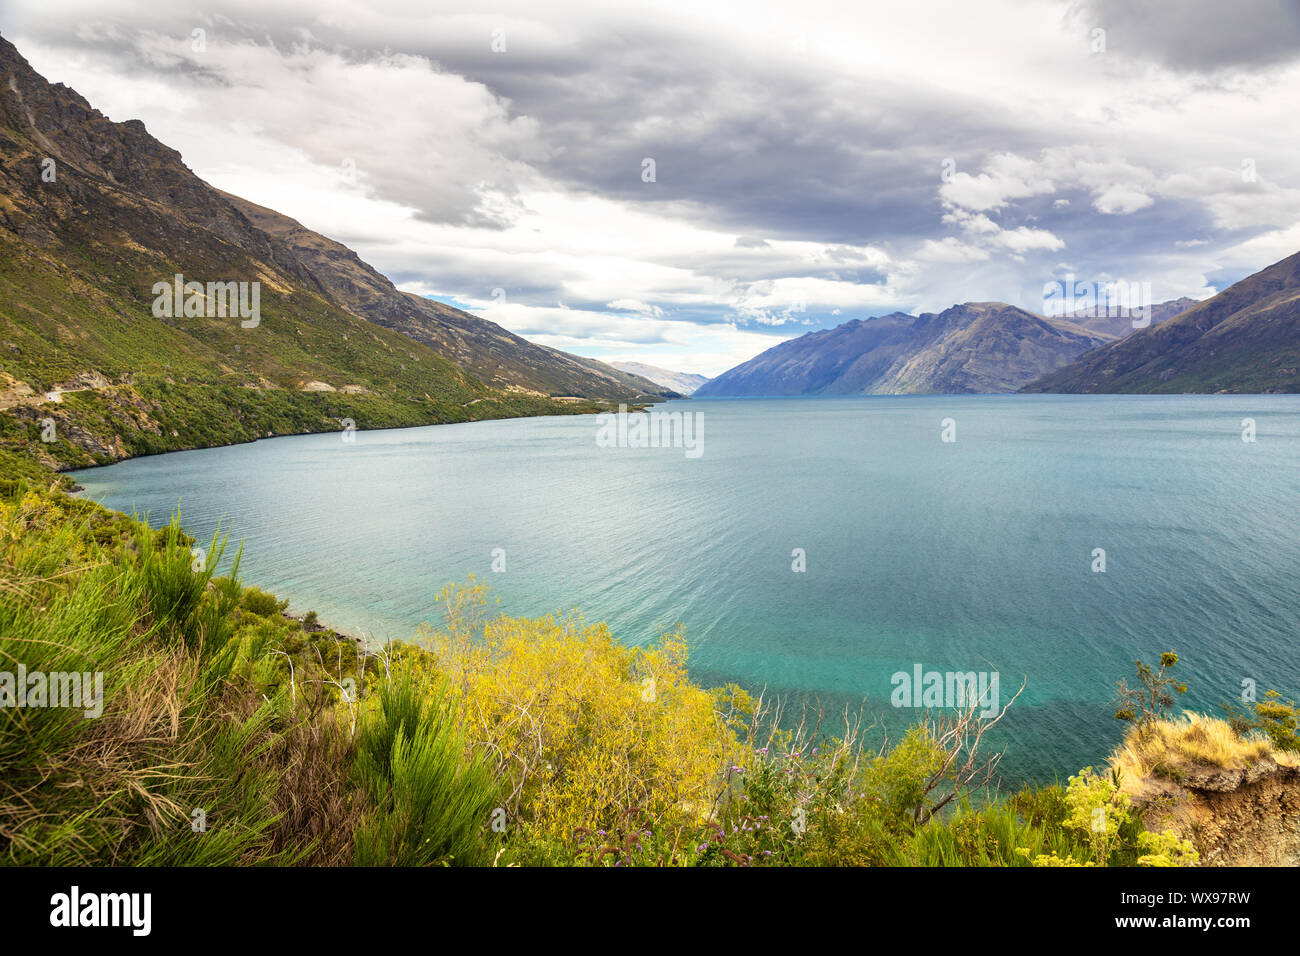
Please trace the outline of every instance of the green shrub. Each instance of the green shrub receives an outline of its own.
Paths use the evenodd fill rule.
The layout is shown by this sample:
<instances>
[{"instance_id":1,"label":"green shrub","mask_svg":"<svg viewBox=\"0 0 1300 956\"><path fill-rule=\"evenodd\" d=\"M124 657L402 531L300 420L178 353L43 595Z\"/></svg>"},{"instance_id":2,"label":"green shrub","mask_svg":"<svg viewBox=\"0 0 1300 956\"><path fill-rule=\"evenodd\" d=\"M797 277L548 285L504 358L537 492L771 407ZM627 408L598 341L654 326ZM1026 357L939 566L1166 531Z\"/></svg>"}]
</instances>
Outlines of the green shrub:
<instances>
[{"instance_id":1,"label":"green shrub","mask_svg":"<svg viewBox=\"0 0 1300 956\"><path fill-rule=\"evenodd\" d=\"M1132 722L1142 728L1169 715L1176 700L1175 694L1181 695L1187 692L1187 685L1168 675L1168 671L1178 664L1179 658L1176 652L1168 651L1161 654L1158 671L1140 660L1134 661L1139 685L1132 687L1123 678L1117 683L1119 705L1115 715L1116 719Z\"/></svg>"},{"instance_id":2,"label":"green shrub","mask_svg":"<svg viewBox=\"0 0 1300 956\"><path fill-rule=\"evenodd\" d=\"M465 742L459 728L459 715L443 686L429 693L405 674L381 685L377 710L366 723L359 742L356 769L374 809L363 822L356 836L355 860L358 865L425 865L444 862L471 866L487 861L483 834L496 803L497 788L481 755L467 756Z\"/></svg>"},{"instance_id":3,"label":"green shrub","mask_svg":"<svg viewBox=\"0 0 1300 956\"><path fill-rule=\"evenodd\" d=\"M263 617L269 617L283 614L288 606L288 600L279 600L272 594L250 585L244 592L241 602L241 606L250 613Z\"/></svg>"},{"instance_id":4,"label":"green shrub","mask_svg":"<svg viewBox=\"0 0 1300 956\"><path fill-rule=\"evenodd\" d=\"M276 853L267 851L267 837L280 815L273 805L283 767L264 758L276 715L271 703L227 683L227 677L260 650L235 636L233 622L224 618L238 585L208 590L201 586L177 520L156 535L138 524L122 536L119 517L64 497L33 494L0 503L0 657L35 671L91 673L102 692L90 714L85 706L7 707L0 709L0 825L6 862L30 865L292 863L312 847L307 839ZM199 809L207 826L196 830Z\"/></svg>"},{"instance_id":5,"label":"green shrub","mask_svg":"<svg viewBox=\"0 0 1300 956\"><path fill-rule=\"evenodd\" d=\"M1239 707L1228 704L1223 705L1232 728L1243 738L1257 732L1262 732L1278 751L1300 752L1300 709L1294 701L1284 698L1277 690L1268 690L1262 700L1246 702Z\"/></svg>"}]
</instances>

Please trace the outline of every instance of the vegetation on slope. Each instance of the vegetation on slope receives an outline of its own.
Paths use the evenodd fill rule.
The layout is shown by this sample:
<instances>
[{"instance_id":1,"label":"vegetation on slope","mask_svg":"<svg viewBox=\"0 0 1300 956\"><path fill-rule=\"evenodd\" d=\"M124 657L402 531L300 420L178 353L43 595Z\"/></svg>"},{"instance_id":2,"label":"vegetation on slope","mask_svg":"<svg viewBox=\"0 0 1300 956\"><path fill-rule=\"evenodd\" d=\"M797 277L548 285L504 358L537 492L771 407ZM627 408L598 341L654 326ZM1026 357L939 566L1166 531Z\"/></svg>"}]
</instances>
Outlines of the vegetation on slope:
<instances>
[{"instance_id":1,"label":"vegetation on slope","mask_svg":"<svg viewBox=\"0 0 1300 956\"><path fill-rule=\"evenodd\" d=\"M561 402L526 393L491 390L427 347L356 317L286 280L263 284L260 324L245 330L237 318L158 318L151 314L150 284L183 266L121 253L114 264L120 270L90 295L74 276L102 269L102 262L44 255L22 247L0 229L0 383L8 383L9 401L0 402L0 449L18 450L54 467L77 467L143 454L248 441L266 435L341 430L349 419L357 429L393 427L530 415L590 412L604 406L588 402ZM201 242L191 242L184 267L192 274L258 276L262 267L248 259L207 260ZM308 390L317 381L335 390ZM45 399L49 391L60 391L57 402ZM78 228L94 232L93 220Z\"/></svg>"}]
</instances>

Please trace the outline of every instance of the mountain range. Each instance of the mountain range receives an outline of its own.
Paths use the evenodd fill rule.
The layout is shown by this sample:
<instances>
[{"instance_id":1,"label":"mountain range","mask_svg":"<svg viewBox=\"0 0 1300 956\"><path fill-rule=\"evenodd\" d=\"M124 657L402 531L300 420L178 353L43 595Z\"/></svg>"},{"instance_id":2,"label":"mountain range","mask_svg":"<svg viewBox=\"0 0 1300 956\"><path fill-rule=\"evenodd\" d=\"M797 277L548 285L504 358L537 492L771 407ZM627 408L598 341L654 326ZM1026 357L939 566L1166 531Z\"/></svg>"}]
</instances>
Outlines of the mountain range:
<instances>
[{"instance_id":1,"label":"mountain range","mask_svg":"<svg viewBox=\"0 0 1300 956\"><path fill-rule=\"evenodd\" d=\"M1091 330L1105 334L1115 339L1121 339L1136 331L1133 325L1135 318L1123 310L1101 307L1079 310L1065 316L1068 320ZM1149 325L1157 325L1175 316L1197 304L1197 300L1187 297L1180 298L1150 305L1146 318Z\"/></svg>"},{"instance_id":2,"label":"mountain range","mask_svg":"<svg viewBox=\"0 0 1300 956\"><path fill-rule=\"evenodd\" d=\"M1061 318L1048 318L1001 302L972 302L917 316L899 312L865 320L852 320L831 329L811 332L778 345L702 385L695 394L700 397L928 393L1012 392L1085 352L1111 340L1111 336Z\"/></svg>"},{"instance_id":3,"label":"mountain range","mask_svg":"<svg viewBox=\"0 0 1300 956\"><path fill-rule=\"evenodd\" d=\"M888 315L849 322L782 343L713 379L630 362L613 365L542 346L461 309L400 290L353 251L282 214L209 186L137 120L111 122L71 88L41 78L7 40L0 36L0 465L18 456L65 468L157 452L216 445L279 434L596 411L617 403L642 403L677 397L1046 391L1075 392L1300 392L1300 254L1268 267L1201 303L1185 298L1152 306L1151 327L1134 331L1128 317L1081 313L1051 318L1000 302L967 302L936 313ZM217 308L227 287L258 292L254 322ZM160 309L159 291L174 284L199 291Z\"/></svg>"},{"instance_id":4,"label":"mountain range","mask_svg":"<svg viewBox=\"0 0 1300 956\"><path fill-rule=\"evenodd\" d=\"M863 320L854 320L783 342L709 381L694 393L699 397L935 393L1005 393L1025 389L1054 371L1134 333L1131 316L1095 310L1078 311L1066 317L1048 317L1000 302L967 302L940 312L915 315L899 312ZM1165 323L1198 303L1187 297L1151 305L1148 317L1152 327Z\"/></svg>"}]
</instances>

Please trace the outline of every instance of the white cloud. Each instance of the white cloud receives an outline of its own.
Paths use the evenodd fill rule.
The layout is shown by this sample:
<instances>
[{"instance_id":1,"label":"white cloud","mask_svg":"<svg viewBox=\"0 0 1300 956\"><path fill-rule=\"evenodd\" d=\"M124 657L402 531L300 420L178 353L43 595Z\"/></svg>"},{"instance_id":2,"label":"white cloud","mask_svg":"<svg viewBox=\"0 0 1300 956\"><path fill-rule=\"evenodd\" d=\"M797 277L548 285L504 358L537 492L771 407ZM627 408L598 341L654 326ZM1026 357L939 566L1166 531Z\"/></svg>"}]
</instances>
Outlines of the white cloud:
<instances>
[{"instance_id":1,"label":"white cloud","mask_svg":"<svg viewBox=\"0 0 1300 956\"><path fill-rule=\"evenodd\" d=\"M1001 209L1013 200L1052 192L1055 188L1053 182L1044 175L1041 167L1033 161L1010 153L1001 153L993 156L985 165L983 171L973 175L958 170L939 190L945 203L954 207L981 212Z\"/></svg>"},{"instance_id":2,"label":"white cloud","mask_svg":"<svg viewBox=\"0 0 1300 956\"><path fill-rule=\"evenodd\" d=\"M607 303L606 307L616 311L629 311L649 315L660 316L664 313L661 308L637 300L627 299L620 299Z\"/></svg>"},{"instance_id":3,"label":"white cloud","mask_svg":"<svg viewBox=\"0 0 1300 956\"><path fill-rule=\"evenodd\" d=\"M988 250L972 245L966 244L954 237L949 236L939 240L925 240L913 257L924 262L941 263L951 263L979 261L988 259L990 255Z\"/></svg>"},{"instance_id":4,"label":"white cloud","mask_svg":"<svg viewBox=\"0 0 1300 956\"><path fill-rule=\"evenodd\" d=\"M1013 230L1003 230L997 234L993 241L999 245L1014 252L1021 253L1039 249L1053 251L1064 248L1065 244L1060 238L1046 230L1021 227Z\"/></svg>"},{"instance_id":5,"label":"white cloud","mask_svg":"<svg viewBox=\"0 0 1300 956\"><path fill-rule=\"evenodd\" d=\"M1110 215L1126 215L1153 204L1154 200L1150 195L1133 186L1126 184L1115 184L1104 189L1094 200L1094 207L1100 212Z\"/></svg>"}]
</instances>

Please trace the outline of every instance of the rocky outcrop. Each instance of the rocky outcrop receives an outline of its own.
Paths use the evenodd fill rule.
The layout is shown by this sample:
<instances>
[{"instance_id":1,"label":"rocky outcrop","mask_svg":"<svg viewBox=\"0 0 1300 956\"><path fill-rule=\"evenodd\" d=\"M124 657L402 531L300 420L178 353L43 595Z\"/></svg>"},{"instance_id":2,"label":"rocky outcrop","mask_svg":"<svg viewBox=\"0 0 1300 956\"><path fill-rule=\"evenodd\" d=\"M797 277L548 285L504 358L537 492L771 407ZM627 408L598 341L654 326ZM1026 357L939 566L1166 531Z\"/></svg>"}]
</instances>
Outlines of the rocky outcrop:
<instances>
[{"instance_id":1,"label":"rocky outcrop","mask_svg":"<svg viewBox=\"0 0 1300 956\"><path fill-rule=\"evenodd\" d=\"M40 395L33 390L28 383L18 380L0 370L0 411L22 405L30 405L39 403L42 399Z\"/></svg>"},{"instance_id":2,"label":"rocky outcrop","mask_svg":"<svg viewBox=\"0 0 1300 956\"><path fill-rule=\"evenodd\" d=\"M1145 780L1134 801L1148 829L1159 831L1173 829L1181 838L1191 840L1199 853L1202 866L1300 866L1300 767L1283 755L1279 760L1269 755L1243 768L1181 767L1177 781L1156 777Z\"/></svg>"}]
</instances>

